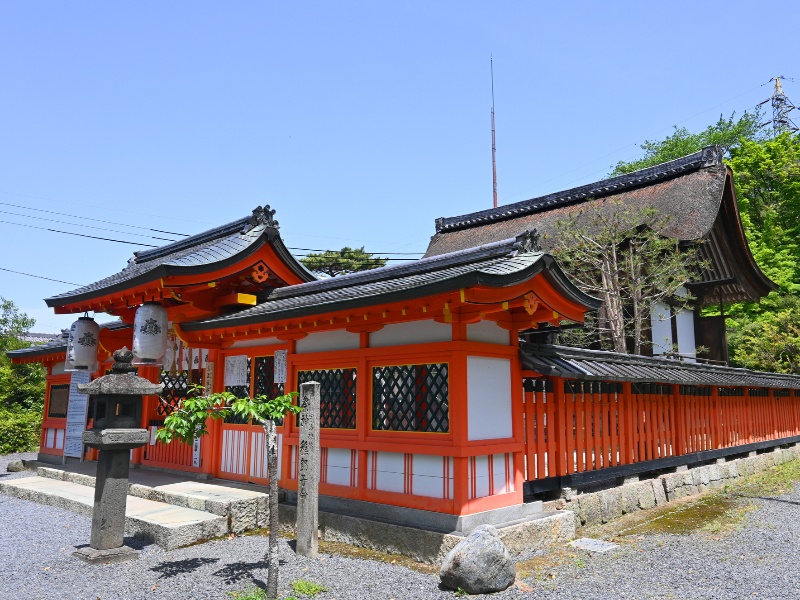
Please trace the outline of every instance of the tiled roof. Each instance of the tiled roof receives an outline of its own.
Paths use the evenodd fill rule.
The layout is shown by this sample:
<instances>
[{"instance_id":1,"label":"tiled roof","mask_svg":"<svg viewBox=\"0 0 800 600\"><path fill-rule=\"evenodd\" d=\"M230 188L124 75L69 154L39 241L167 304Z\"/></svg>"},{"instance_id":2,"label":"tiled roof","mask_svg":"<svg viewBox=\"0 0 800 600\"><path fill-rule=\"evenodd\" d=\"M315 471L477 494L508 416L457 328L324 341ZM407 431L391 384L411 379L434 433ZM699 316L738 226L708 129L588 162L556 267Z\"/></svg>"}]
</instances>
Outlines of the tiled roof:
<instances>
[{"instance_id":1,"label":"tiled roof","mask_svg":"<svg viewBox=\"0 0 800 600\"><path fill-rule=\"evenodd\" d=\"M520 240L512 238L503 241L459 252L415 261L408 264L381 268L272 290L257 306L204 321L183 324L183 329L189 331L266 322L288 318L426 296L480 284L495 286L512 285L544 271L559 290L577 303L594 308L599 307L599 302L579 291L566 277L550 255L539 252L520 252Z\"/></svg>"},{"instance_id":2,"label":"tiled roof","mask_svg":"<svg viewBox=\"0 0 800 600\"><path fill-rule=\"evenodd\" d=\"M551 345L523 343L520 347L523 368L542 374L570 379L604 381L621 381L693 385L744 386L800 389L800 376L770 373L706 364L685 362L662 358L640 356Z\"/></svg>"},{"instance_id":3,"label":"tiled roof","mask_svg":"<svg viewBox=\"0 0 800 600\"><path fill-rule=\"evenodd\" d=\"M226 265L258 249L263 240L270 241L276 251L301 279L310 281L316 278L294 259L284 245L277 231L278 223L271 218L274 212L267 206L253 211L253 215L152 250L136 252L122 271L86 286L46 299L47 306L54 307L89 299L172 274L209 271Z\"/></svg>"},{"instance_id":4,"label":"tiled roof","mask_svg":"<svg viewBox=\"0 0 800 600\"><path fill-rule=\"evenodd\" d=\"M35 345L20 349L6 352L7 355L12 358L25 358L63 352L67 350L67 344L68 330L62 330L61 335L57 334L46 343ZM131 324L118 320L100 324L100 328L114 331L132 328Z\"/></svg>"}]
</instances>

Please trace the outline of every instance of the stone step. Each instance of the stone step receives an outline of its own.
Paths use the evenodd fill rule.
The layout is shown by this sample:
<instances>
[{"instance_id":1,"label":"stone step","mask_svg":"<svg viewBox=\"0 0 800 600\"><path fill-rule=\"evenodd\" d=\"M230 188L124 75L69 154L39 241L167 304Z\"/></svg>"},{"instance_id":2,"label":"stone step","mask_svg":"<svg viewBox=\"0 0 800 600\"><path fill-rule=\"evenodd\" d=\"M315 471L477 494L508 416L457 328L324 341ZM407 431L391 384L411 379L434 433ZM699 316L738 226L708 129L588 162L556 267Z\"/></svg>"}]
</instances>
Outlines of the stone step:
<instances>
[{"instance_id":1,"label":"stone step","mask_svg":"<svg viewBox=\"0 0 800 600\"><path fill-rule=\"evenodd\" d=\"M195 480L186 480L169 483L148 485L140 483L130 483L128 494L134 497L202 511L225 517L229 524L229 532L238 534L253 529L267 527L269 514L268 494L226 485L213 484ZM93 488L95 484L95 476L49 467L39 467L36 472L40 477L64 481Z\"/></svg>"},{"instance_id":2,"label":"stone step","mask_svg":"<svg viewBox=\"0 0 800 600\"><path fill-rule=\"evenodd\" d=\"M228 518L217 514L129 495L127 499L125 527L126 535L142 538L151 541L168 550L228 534ZM18 498L69 510L91 518L94 504L94 489L88 486L53 478L39 476L0 482L0 493Z\"/></svg>"}]
</instances>

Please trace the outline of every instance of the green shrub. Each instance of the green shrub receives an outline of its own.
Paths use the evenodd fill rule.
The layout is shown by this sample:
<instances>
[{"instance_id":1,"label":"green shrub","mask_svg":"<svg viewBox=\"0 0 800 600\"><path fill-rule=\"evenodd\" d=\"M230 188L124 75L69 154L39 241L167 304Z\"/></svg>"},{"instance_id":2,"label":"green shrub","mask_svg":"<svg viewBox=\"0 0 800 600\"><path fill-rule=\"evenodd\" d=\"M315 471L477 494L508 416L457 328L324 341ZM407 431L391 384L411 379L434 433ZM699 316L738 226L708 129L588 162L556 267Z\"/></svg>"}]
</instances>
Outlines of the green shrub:
<instances>
[{"instance_id":1,"label":"green shrub","mask_svg":"<svg viewBox=\"0 0 800 600\"><path fill-rule=\"evenodd\" d=\"M23 410L13 411L0 409L0 455L16 452L35 451L39 446L42 416L41 412Z\"/></svg>"}]
</instances>

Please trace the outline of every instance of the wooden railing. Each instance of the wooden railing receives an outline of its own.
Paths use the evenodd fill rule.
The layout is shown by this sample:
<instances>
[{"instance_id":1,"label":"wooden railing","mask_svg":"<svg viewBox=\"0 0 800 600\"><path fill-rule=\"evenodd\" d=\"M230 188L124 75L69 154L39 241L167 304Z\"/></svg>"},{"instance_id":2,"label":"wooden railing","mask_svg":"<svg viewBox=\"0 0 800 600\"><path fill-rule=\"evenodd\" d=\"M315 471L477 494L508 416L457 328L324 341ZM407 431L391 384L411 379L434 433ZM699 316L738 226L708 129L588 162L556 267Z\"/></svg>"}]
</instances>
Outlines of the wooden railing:
<instances>
[{"instance_id":1,"label":"wooden railing","mask_svg":"<svg viewBox=\"0 0 800 600\"><path fill-rule=\"evenodd\" d=\"M142 464L153 467L171 469L178 469L184 471L200 471L202 466L194 464L194 450L192 445L175 440L167 445L160 442L153 443L153 439L151 436L151 441L143 447ZM152 437L155 425L150 425L150 431Z\"/></svg>"},{"instance_id":2,"label":"wooden railing","mask_svg":"<svg viewBox=\"0 0 800 600\"><path fill-rule=\"evenodd\" d=\"M591 382L547 378L530 381L524 394L526 479L530 481L615 467L787 438L800 435L800 390L742 387L699 386L647 383Z\"/></svg>"}]
</instances>

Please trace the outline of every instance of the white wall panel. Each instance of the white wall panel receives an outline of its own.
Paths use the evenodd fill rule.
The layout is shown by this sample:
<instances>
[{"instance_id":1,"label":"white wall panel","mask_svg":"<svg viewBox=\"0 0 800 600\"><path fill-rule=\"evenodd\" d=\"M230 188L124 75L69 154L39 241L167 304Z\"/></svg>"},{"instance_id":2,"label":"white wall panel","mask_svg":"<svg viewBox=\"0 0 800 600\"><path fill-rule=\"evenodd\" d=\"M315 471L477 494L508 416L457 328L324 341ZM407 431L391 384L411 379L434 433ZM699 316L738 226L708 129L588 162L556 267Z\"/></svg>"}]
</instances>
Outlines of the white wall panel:
<instances>
[{"instance_id":1,"label":"white wall panel","mask_svg":"<svg viewBox=\"0 0 800 600\"><path fill-rule=\"evenodd\" d=\"M265 346L285 344L286 342L273 337L271 338L246 339L235 341L230 347L231 349L248 347Z\"/></svg>"},{"instance_id":2,"label":"white wall panel","mask_svg":"<svg viewBox=\"0 0 800 600\"><path fill-rule=\"evenodd\" d=\"M511 363L509 359L469 356L467 360L468 374L468 440L500 439L512 437Z\"/></svg>"},{"instance_id":3,"label":"white wall panel","mask_svg":"<svg viewBox=\"0 0 800 600\"><path fill-rule=\"evenodd\" d=\"M445 483L444 474L446 457L426 455L414 455L413 460L412 493L416 495L439 498L445 498Z\"/></svg>"},{"instance_id":4,"label":"white wall panel","mask_svg":"<svg viewBox=\"0 0 800 600\"><path fill-rule=\"evenodd\" d=\"M484 320L476 323L467 324L467 340L470 341L480 342L503 345L507 346L510 345L510 334L508 330L502 328L493 321Z\"/></svg>"},{"instance_id":5,"label":"white wall panel","mask_svg":"<svg viewBox=\"0 0 800 600\"><path fill-rule=\"evenodd\" d=\"M658 355L673 351L672 348L673 341L672 337L671 310L669 306L663 303L655 303L651 310L651 333L653 345L653 354Z\"/></svg>"},{"instance_id":6,"label":"white wall panel","mask_svg":"<svg viewBox=\"0 0 800 600\"><path fill-rule=\"evenodd\" d=\"M696 347L694 325L694 311L687 309L682 309L676 315L676 323L678 351L684 358L688 362L695 362L696 352Z\"/></svg>"},{"instance_id":7,"label":"white wall panel","mask_svg":"<svg viewBox=\"0 0 800 600\"><path fill-rule=\"evenodd\" d=\"M444 323L440 323L430 320L409 322L386 325L380 330L370 334L370 347L384 347L388 346L451 341L452 337L452 325Z\"/></svg>"},{"instance_id":8,"label":"white wall panel","mask_svg":"<svg viewBox=\"0 0 800 600\"><path fill-rule=\"evenodd\" d=\"M327 448L327 483L337 485L350 486L353 481L350 476L354 475L352 468L353 451L349 449L335 448ZM357 474L355 480L357 482Z\"/></svg>"},{"instance_id":9,"label":"white wall panel","mask_svg":"<svg viewBox=\"0 0 800 600\"><path fill-rule=\"evenodd\" d=\"M371 466L375 471L375 489L400 493L404 492L404 453L376 452L377 461Z\"/></svg>"},{"instance_id":10,"label":"white wall panel","mask_svg":"<svg viewBox=\"0 0 800 600\"><path fill-rule=\"evenodd\" d=\"M357 333L352 333L345 330L328 331L313 333L302 339L297 340L296 345L296 354L306 353L321 352L339 350L359 349L360 345L360 335Z\"/></svg>"}]
</instances>

